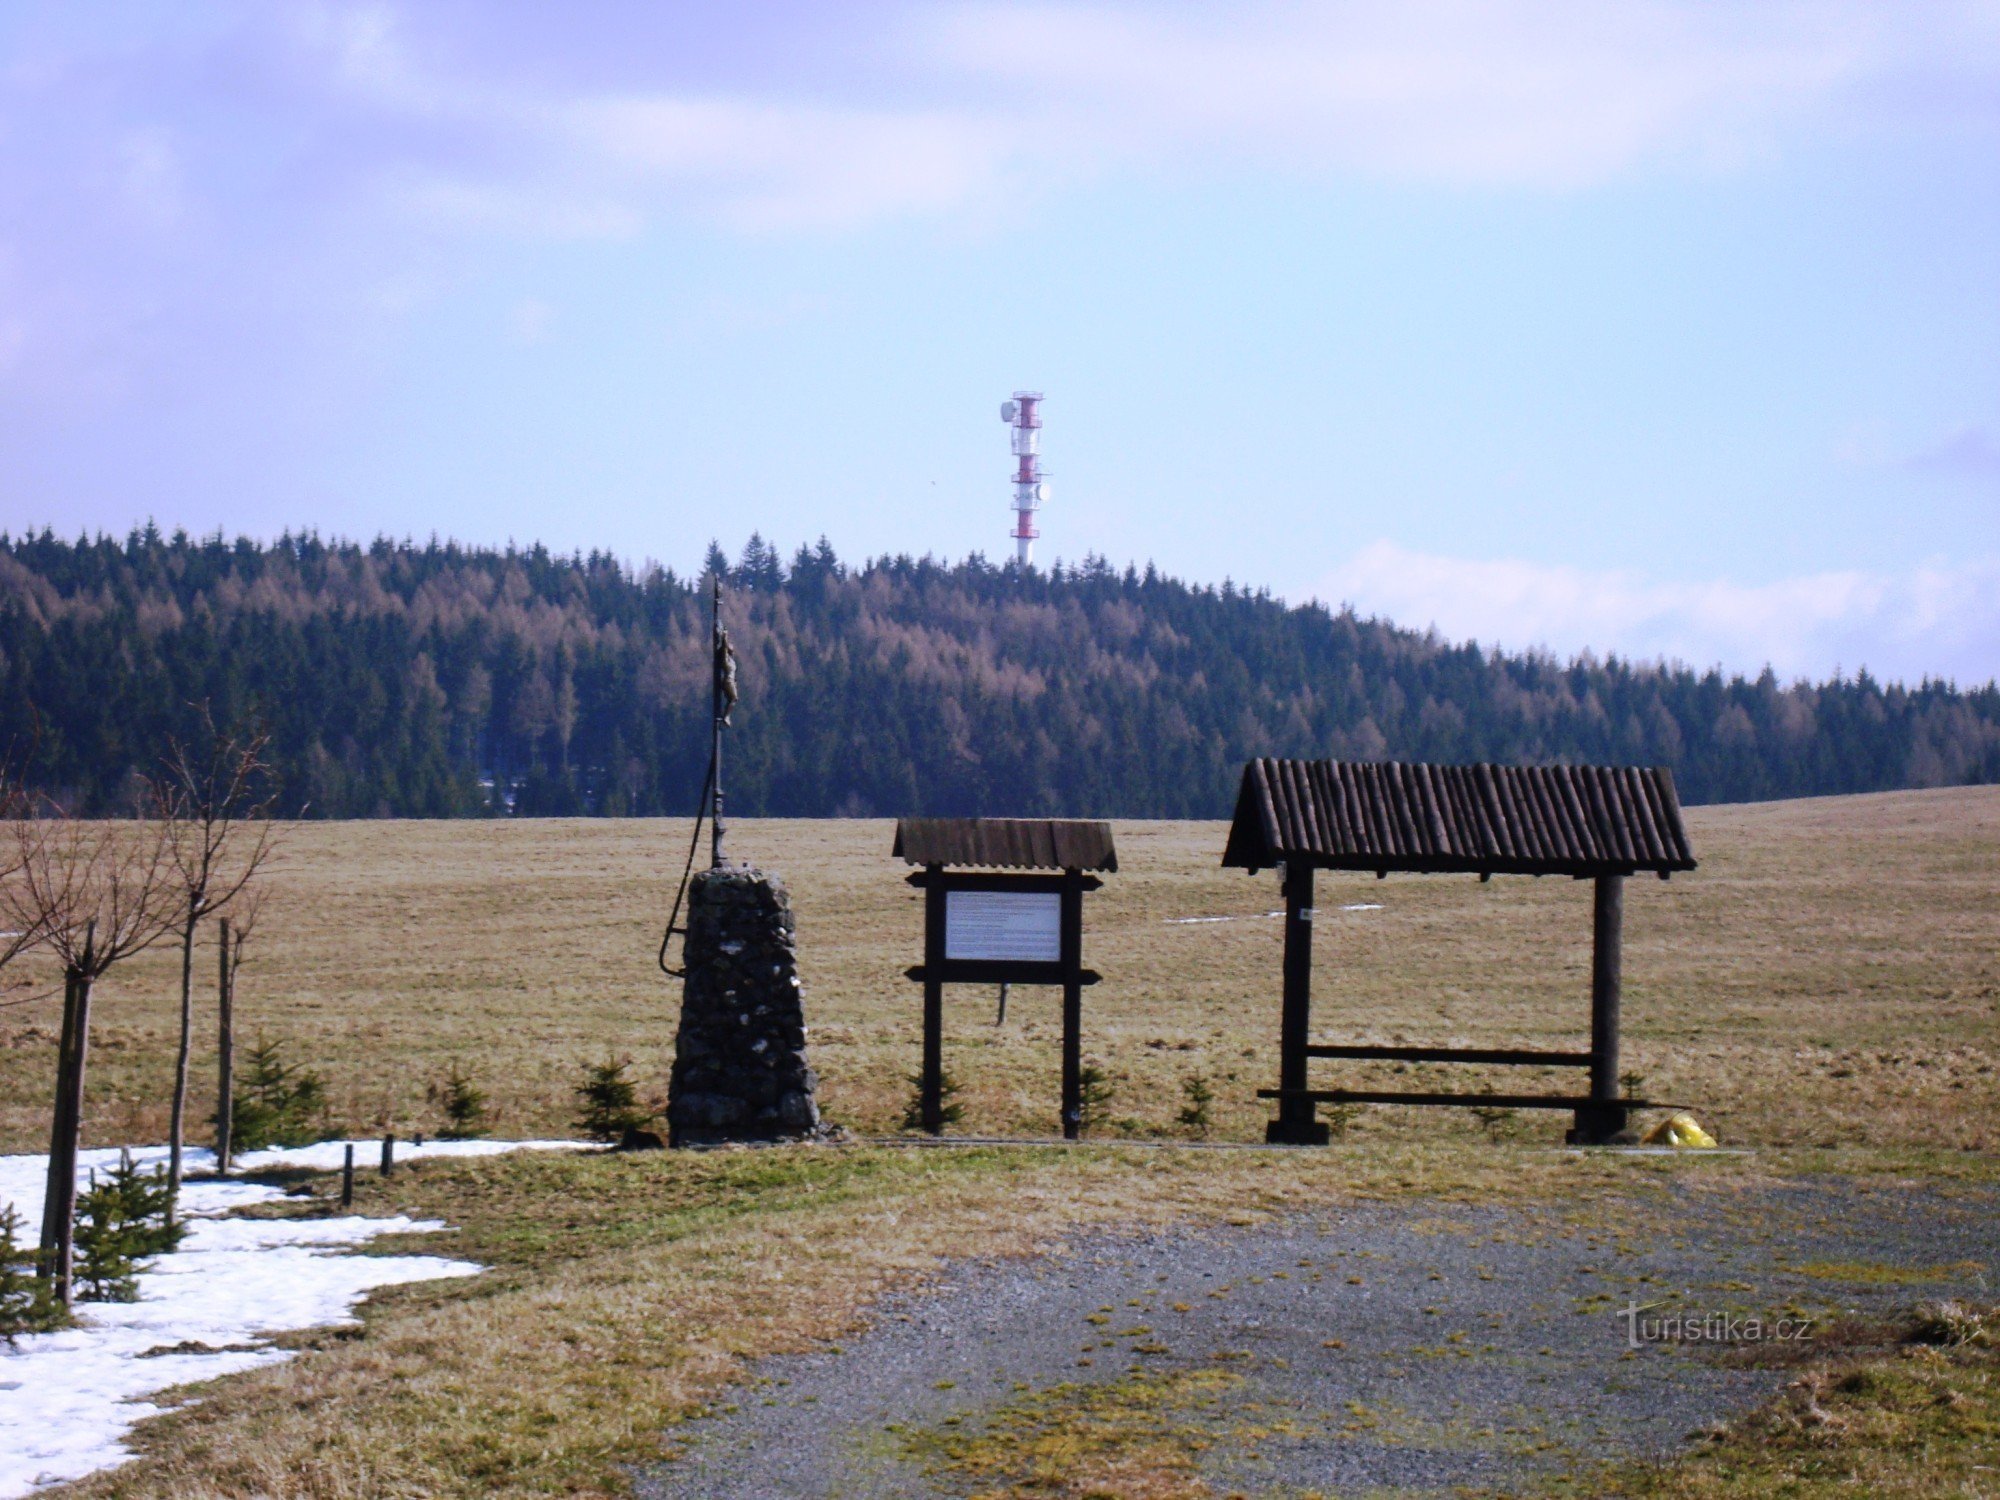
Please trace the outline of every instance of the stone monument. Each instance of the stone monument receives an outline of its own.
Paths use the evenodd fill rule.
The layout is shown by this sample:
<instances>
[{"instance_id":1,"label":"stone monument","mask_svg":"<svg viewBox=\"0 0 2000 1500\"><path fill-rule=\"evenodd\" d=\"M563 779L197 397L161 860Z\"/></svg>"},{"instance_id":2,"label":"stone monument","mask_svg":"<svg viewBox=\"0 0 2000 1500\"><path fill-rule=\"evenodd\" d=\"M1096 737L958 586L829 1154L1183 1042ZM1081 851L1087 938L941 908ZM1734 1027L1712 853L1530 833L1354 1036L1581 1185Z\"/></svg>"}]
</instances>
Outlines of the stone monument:
<instances>
[{"instance_id":1,"label":"stone monument","mask_svg":"<svg viewBox=\"0 0 2000 1500\"><path fill-rule=\"evenodd\" d=\"M667 1113L669 1146L812 1139L824 1134L816 1101L817 1078L808 1063L801 987L797 976L794 921L784 884L773 874L729 862L723 852L721 769L722 733L738 700L735 656L720 622L720 579L713 589L711 759L688 861L691 872L703 814L711 820L711 869L683 878L686 926L676 926L683 898L678 898L661 951L661 967L684 982ZM666 944L677 931L685 937L681 969L667 967Z\"/></svg>"},{"instance_id":2,"label":"stone monument","mask_svg":"<svg viewBox=\"0 0 2000 1500\"><path fill-rule=\"evenodd\" d=\"M668 1106L670 1146L815 1138L821 1133L815 1075L808 1062L801 990L796 971L794 921L784 886L776 876L744 867L721 867L696 874L690 883L682 1004Z\"/></svg>"}]
</instances>

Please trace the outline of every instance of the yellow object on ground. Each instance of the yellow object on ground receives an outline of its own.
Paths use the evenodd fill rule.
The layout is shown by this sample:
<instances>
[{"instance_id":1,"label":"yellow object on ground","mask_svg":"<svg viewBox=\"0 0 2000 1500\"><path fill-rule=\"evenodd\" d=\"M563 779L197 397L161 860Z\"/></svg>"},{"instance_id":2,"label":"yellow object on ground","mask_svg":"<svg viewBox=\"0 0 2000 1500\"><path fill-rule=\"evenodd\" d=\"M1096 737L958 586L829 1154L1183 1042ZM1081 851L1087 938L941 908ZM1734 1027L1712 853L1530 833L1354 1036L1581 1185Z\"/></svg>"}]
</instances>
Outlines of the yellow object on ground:
<instances>
[{"instance_id":1,"label":"yellow object on ground","mask_svg":"<svg viewBox=\"0 0 2000 1500\"><path fill-rule=\"evenodd\" d=\"M1715 1148L1718 1142L1703 1129L1693 1116L1685 1112L1676 1112L1650 1130L1643 1138L1643 1143L1650 1145L1665 1145L1681 1148Z\"/></svg>"}]
</instances>

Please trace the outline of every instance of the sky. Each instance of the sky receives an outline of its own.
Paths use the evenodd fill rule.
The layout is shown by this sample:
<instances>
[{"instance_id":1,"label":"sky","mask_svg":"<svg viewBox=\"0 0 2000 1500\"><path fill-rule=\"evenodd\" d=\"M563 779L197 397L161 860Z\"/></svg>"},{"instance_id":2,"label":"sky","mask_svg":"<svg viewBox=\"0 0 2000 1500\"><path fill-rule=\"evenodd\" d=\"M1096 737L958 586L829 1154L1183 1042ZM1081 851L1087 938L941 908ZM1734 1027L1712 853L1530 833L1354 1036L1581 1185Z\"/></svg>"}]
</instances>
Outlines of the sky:
<instances>
[{"instance_id":1,"label":"sky","mask_svg":"<svg viewBox=\"0 0 2000 1500\"><path fill-rule=\"evenodd\" d=\"M1987 682L2000 663L2000 1L1415 0L1384 4L714 4L429 0L411 4L0 2L0 529L227 531L531 542L696 568L709 540L831 541L841 554L1011 555L1005 397L1042 390L1050 488L1037 562L1088 555L1354 607L1456 639L1821 677L1836 673Z\"/></svg>"}]
</instances>

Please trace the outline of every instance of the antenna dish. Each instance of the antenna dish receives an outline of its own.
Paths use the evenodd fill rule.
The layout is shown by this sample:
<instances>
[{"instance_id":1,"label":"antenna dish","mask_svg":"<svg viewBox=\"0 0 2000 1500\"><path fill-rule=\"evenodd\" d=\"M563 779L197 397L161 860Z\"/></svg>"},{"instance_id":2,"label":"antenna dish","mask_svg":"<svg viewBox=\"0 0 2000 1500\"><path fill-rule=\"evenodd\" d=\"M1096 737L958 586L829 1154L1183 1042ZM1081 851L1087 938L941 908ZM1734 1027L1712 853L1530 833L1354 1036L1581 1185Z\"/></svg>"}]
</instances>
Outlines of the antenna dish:
<instances>
[{"instance_id":1,"label":"antenna dish","mask_svg":"<svg viewBox=\"0 0 2000 1500\"><path fill-rule=\"evenodd\" d=\"M1001 420L1010 423L1014 422L1019 413L1019 405L1014 401L1010 400L1002 403L1000 408Z\"/></svg>"}]
</instances>

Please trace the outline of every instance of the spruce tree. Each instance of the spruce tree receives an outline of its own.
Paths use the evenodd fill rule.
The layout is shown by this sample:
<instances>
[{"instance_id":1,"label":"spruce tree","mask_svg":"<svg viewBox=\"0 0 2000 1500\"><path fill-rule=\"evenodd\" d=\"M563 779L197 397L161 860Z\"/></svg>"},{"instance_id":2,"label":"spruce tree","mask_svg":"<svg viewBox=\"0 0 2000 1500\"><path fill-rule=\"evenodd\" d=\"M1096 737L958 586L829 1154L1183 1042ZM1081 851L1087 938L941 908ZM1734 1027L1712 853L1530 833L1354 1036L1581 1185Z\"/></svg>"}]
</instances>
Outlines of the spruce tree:
<instances>
[{"instance_id":1,"label":"spruce tree","mask_svg":"<svg viewBox=\"0 0 2000 1500\"><path fill-rule=\"evenodd\" d=\"M293 1147L311 1144L324 1137L325 1092L318 1074L283 1059L281 1043L260 1041L248 1051L247 1064L234 1095L232 1111L235 1150L252 1151L272 1146Z\"/></svg>"},{"instance_id":2,"label":"spruce tree","mask_svg":"<svg viewBox=\"0 0 2000 1500\"><path fill-rule=\"evenodd\" d=\"M19 1212L11 1203L0 1207L0 1340L12 1345L21 1334L47 1331L62 1326L65 1320L62 1308L52 1294L52 1282L36 1274L36 1250L21 1243L23 1223Z\"/></svg>"},{"instance_id":3,"label":"spruce tree","mask_svg":"<svg viewBox=\"0 0 2000 1500\"><path fill-rule=\"evenodd\" d=\"M574 1089L582 1111L575 1124L593 1140L612 1143L621 1140L627 1131L640 1129L654 1117L654 1112L639 1105L636 1084L625 1075L631 1060L607 1057L602 1063L585 1064L582 1081Z\"/></svg>"},{"instance_id":4,"label":"spruce tree","mask_svg":"<svg viewBox=\"0 0 2000 1500\"><path fill-rule=\"evenodd\" d=\"M77 1279L86 1301L134 1301L137 1296L136 1278L141 1260L173 1250L185 1234L185 1226L169 1217L172 1197L168 1173L161 1169L141 1170L128 1152L123 1152L118 1165L101 1177L93 1171L88 1189L78 1198L75 1240L78 1257Z\"/></svg>"},{"instance_id":5,"label":"spruce tree","mask_svg":"<svg viewBox=\"0 0 2000 1500\"><path fill-rule=\"evenodd\" d=\"M140 1170L128 1150L106 1177L106 1186L115 1197L118 1213L128 1227L129 1252L135 1260L175 1250L186 1233L185 1226L169 1218L171 1191L168 1175L160 1169Z\"/></svg>"},{"instance_id":6,"label":"spruce tree","mask_svg":"<svg viewBox=\"0 0 2000 1500\"><path fill-rule=\"evenodd\" d=\"M440 1108L447 1122L439 1133L440 1139L455 1140L474 1139L488 1133L488 1104L486 1094L464 1072L460 1063L454 1059L445 1076L432 1084L428 1092L431 1101Z\"/></svg>"},{"instance_id":7,"label":"spruce tree","mask_svg":"<svg viewBox=\"0 0 2000 1500\"><path fill-rule=\"evenodd\" d=\"M88 1189L78 1196L75 1238L77 1284L82 1300L98 1302L130 1302L137 1299L136 1272L132 1227L125 1217L123 1195L115 1184L100 1181L93 1171Z\"/></svg>"}]
</instances>

